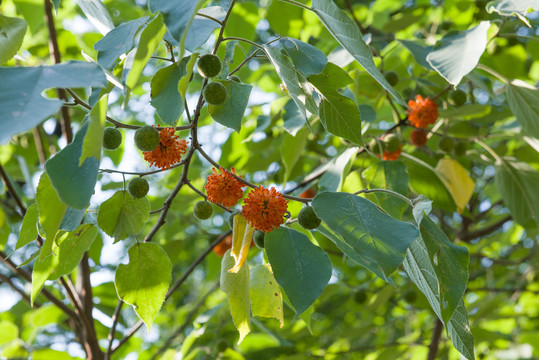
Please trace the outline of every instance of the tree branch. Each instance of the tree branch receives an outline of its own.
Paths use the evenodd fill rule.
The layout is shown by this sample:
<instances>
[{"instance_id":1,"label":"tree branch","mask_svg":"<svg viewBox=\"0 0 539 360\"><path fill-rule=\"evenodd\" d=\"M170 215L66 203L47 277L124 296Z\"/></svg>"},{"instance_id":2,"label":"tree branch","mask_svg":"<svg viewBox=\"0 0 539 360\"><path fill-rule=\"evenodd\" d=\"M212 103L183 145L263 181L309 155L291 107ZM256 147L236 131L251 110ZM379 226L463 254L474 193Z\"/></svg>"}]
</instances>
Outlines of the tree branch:
<instances>
[{"instance_id":1,"label":"tree branch","mask_svg":"<svg viewBox=\"0 0 539 360\"><path fill-rule=\"evenodd\" d=\"M468 242L477 238L479 238L489 234L495 231L509 221L513 219L511 215L508 215L485 227L471 232L467 231L463 231L458 235L457 239L461 241Z\"/></svg>"},{"instance_id":2,"label":"tree branch","mask_svg":"<svg viewBox=\"0 0 539 360\"><path fill-rule=\"evenodd\" d=\"M49 32L49 50L54 64L58 64L61 63L61 57L58 45L56 32L52 10L52 5L50 0L44 0L45 14L46 21ZM68 144L73 140L73 135L69 113L67 107L62 106L61 111L61 120L62 132ZM64 89L57 89L59 99L67 101L66 93Z\"/></svg>"},{"instance_id":3,"label":"tree branch","mask_svg":"<svg viewBox=\"0 0 539 360\"><path fill-rule=\"evenodd\" d=\"M442 322L437 318L436 319L435 326L432 335L428 353L427 360L435 360L437 354L443 326Z\"/></svg>"},{"instance_id":4,"label":"tree branch","mask_svg":"<svg viewBox=\"0 0 539 360\"><path fill-rule=\"evenodd\" d=\"M0 261L14 273L26 281L31 283L32 279L30 274L23 269L16 266L7 256L3 251L0 251ZM45 297L59 308L71 318L78 322L78 317L76 313L62 302L46 289L44 288L41 292Z\"/></svg>"},{"instance_id":5,"label":"tree branch","mask_svg":"<svg viewBox=\"0 0 539 360\"><path fill-rule=\"evenodd\" d=\"M0 176L4 184L9 192L12 196L20 210L22 215L24 216L26 212L26 208L18 194L15 189L13 185L1 164L0 165Z\"/></svg>"}]
</instances>

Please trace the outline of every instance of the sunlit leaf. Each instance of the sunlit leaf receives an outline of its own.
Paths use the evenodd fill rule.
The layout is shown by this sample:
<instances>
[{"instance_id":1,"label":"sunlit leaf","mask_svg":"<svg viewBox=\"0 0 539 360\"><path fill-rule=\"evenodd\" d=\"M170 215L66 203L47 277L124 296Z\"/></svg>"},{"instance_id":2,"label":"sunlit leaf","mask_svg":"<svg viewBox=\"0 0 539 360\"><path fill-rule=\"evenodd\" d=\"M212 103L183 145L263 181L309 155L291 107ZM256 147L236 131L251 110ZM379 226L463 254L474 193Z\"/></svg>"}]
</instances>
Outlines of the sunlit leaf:
<instances>
[{"instance_id":1,"label":"sunlit leaf","mask_svg":"<svg viewBox=\"0 0 539 360\"><path fill-rule=\"evenodd\" d=\"M105 201L100 205L97 220L98 226L108 235L114 238L116 242L124 239L131 235L138 234L141 230L149 215L150 207L149 200L145 197L136 199L132 198L127 191L118 191L112 197Z\"/></svg>"},{"instance_id":2,"label":"sunlit leaf","mask_svg":"<svg viewBox=\"0 0 539 360\"><path fill-rule=\"evenodd\" d=\"M252 315L260 317L273 318L277 319L282 327L284 323L284 315L282 294L279 286L273 275L270 264L260 264L250 269L250 295Z\"/></svg>"},{"instance_id":3,"label":"sunlit leaf","mask_svg":"<svg viewBox=\"0 0 539 360\"><path fill-rule=\"evenodd\" d=\"M227 294L228 299L230 306L230 312L235 326L240 334L238 344L242 342L245 337L250 331L250 303L249 280L249 266L242 266L239 271L235 273L228 271L234 266L235 262L229 249L224 255L222 261L220 282L221 290Z\"/></svg>"},{"instance_id":4,"label":"sunlit leaf","mask_svg":"<svg viewBox=\"0 0 539 360\"><path fill-rule=\"evenodd\" d=\"M325 192L317 194L312 203L316 213L328 227L318 229L325 235L335 242L336 246L353 260L372 271L381 278L387 281L389 277L403 261L405 252L413 241L419 236L417 229L412 225L395 219L379 210L375 204L364 198L346 193L337 193Z\"/></svg>"},{"instance_id":5,"label":"sunlit leaf","mask_svg":"<svg viewBox=\"0 0 539 360\"><path fill-rule=\"evenodd\" d=\"M483 21L478 25L471 29L457 33L451 33L447 35L438 42L436 44L431 52L427 55L427 62L445 79L451 84L455 86L461 82L462 78L475 68L487 45L487 32L490 26L490 21Z\"/></svg>"},{"instance_id":6,"label":"sunlit leaf","mask_svg":"<svg viewBox=\"0 0 539 360\"><path fill-rule=\"evenodd\" d=\"M0 64L4 63L13 57L17 52L21 46L27 29L27 24L25 20L18 18L9 17L0 15Z\"/></svg>"},{"instance_id":7,"label":"sunlit leaf","mask_svg":"<svg viewBox=\"0 0 539 360\"><path fill-rule=\"evenodd\" d=\"M460 214L463 212L474 191L475 184L466 171L458 161L448 158L443 158L438 163L435 169L437 173L442 175L442 180L451 194L457 206L457 210Z\"/></svg>"}]
</instances>

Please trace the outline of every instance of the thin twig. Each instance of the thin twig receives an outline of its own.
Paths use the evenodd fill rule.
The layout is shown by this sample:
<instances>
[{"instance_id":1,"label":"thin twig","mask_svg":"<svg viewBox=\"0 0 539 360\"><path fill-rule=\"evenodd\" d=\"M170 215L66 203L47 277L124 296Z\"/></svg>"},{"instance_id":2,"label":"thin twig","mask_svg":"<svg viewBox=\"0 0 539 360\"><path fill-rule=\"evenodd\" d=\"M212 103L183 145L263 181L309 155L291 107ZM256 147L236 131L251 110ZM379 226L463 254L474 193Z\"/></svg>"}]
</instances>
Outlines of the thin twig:
<instances>
[{"instance_id":1,"label":"thin twig","mask_svg":"<svg viewBox=\"0 0 539 360\"><path fill-rule=\"evenodd\" d=\"M437 354L443 328L443 325L441 321L437 318L436 319L436 320L432 336L427 357L427 360L435 360Z\"/></svg>"},{"instance_id":2,"label":"thin twig","mask_svg":"<svg viewBox=\"0 0 539 360\"><path fill-rule=\"evenodd\" d=\"M174 165L169 168L165 169L161 169L147 172L130 172L111 169L99 169L99 171L109 173L119 173L127 175L137 175L141 176L150 175L166 171L168 171L181 166L186 162L182 161L177 164Z\"/></svg>"},{"instance_id":3,"label":"thin twig","mask_svg":"<svg viewBox=\"0 0 539 360\"><path fill-rule=\"evenodd\" d=\"M185 272L181 278L177 280L174 284L168 291L165 297L166 302L171 296L186 280L189 276L194 270L205 258L213 249L216 246L222 241L229 235L231 234L231 230L219 236L214 242L212 242L209 246L189 267ZM144 323L140 321L134 325L120 341L119 344L110 351L111 354L115 352L133 336Z\"/></svg>"},{"instance_id":4,"label":"thin twig","mask_svg":"<svg viewBox=\"0 0 539 360\"><path fill-rule=\"evenodd\" d=\"M120 299L117 304L112 317L113 323L110 329L108 336L108 340L109 342L107 350L105 354L105 360L109 360L112 353L112 346L115 336L117 326L119 322L120 316L120 312L124 302Z\"/></svg>"},{"instance_id":5,"label":"thin twig","mask_svg":"<svg viewBox=\"0 0 539 360\"><path fill-rule=\"evenodd\" d=\"M0 251L0 261L5 265L14 273L31 284L32 278L30 274L23 269L16 266L7 256L3 251ZM50 301L59 308L71 318L78 322L78 317L76 313L62 302L46 289L42 289L41 293Z\"/></svg>"},{"instance_id":6,"label":"thin twig","mask_svg":"<svg viewBox=\"0 0 539 360\"><path fill-rule=\"evenodd\" d=\"M113 124L114 125L118 128L134 129L135 130L143 126L131 125L122 123L113 119L108 116L106 116L106 120ZM75 102L88 110L90 110L93 108L91 106L78 97L76 93L75 93L70 89L66 89L66 90L73 98ZM184 126L179 126L175 127L175 131L187 130L191 129L191 125L186 125Z\"/></svg>"},{"instance_id":7,"label":"thin twig","mask_svg":"<svg viewBox=\"0 0 539 360\"><path fill-rule=\"evenodd\" d=\"M61 57L58 44L57 37L52 10L52 5L50 0L44 0L45 16L49 33L49 51L54 64L58 64L61 63ZM69 113L67 107L63 106L60 111L61 117L62 132L68 144L73 140L73 135ZM67 101L66 90L58 88L57 92L59 99Z\"/></svg>"},{"instance_id":8,"label":"thin twig","mask_svg":"<svg viewBox=\"0 0 539 360\"><path fill-rule=\"evenodd\" d=\"M199 301L195 306L189 313L185 319L182 325L172 333L170 337L166 340L164 345L160 347L156 353L152 356L151 360L157 359L158 356L168 349L169 346L171 345L175 338L182 334L192 321L194 317L202 306L204 305L208 297L217 289L219 285L219 281L217 281L211 288Z\"/></svg>"},{"instance_id":9,"label":"thin twig","mask_svg":"<svg viewBox=\"0 0 539 360\"><path fill-rule=\"evenodd\" d=\"M29 296L25 293L23 289L21 289L12 282L10 278L0 273L0 282L3 282L7 284L15 291L21 295L22 299L31 305L31 300ZM34 302L33 306L37 308L41 306L39 303Z\"/></svg>"},{"instance_id":10,"label":"thin twig","mask_svg":"<svg viewBox=\"0 0 539 360\"><path fill-rule=\"evenodd\" d=\"M26 214L26 208L18 194L15 189L7 174L1 164L0 165L0 176L4 184L11 195L15 201L20 211L23 216Z\"/></svg>"}]
</instances>

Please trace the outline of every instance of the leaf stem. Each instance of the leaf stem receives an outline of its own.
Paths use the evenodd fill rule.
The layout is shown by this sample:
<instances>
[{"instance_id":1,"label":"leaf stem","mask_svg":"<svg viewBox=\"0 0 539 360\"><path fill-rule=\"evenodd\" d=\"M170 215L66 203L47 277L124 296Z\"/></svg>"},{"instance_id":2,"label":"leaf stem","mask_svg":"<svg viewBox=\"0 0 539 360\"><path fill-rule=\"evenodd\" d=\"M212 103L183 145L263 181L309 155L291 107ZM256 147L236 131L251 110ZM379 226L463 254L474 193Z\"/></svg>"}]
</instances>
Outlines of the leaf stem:
<instances>
[{"instance_id":1,"label":"leaf stem","mask_svg":"<svg viewBox=\"0 0 539 360\"><path fill-rule=\"evenodd\" d=\"M509 80L494 70L482 64L479 64L475 67L478 69L485 71L499 79L501 81L507 84L507 83L511 82Z\"/></svg>"},{"instance_id":2,"label":"leaf stem","mask_svg":"<svg viewBox=\"0 0 539 360\"><path fill-rule=\"evenodd\" d=\"M395 197L399 198L404 201L408 204L413 207L413 205L412 201L403 195L397 192L387 189L362 189L352 194L356 195L364 193L371 193L380 192L389 194Z\"/></svg>"},{"instance_id":3,"label":"leaf stem","mask_svg":"<svg viewBox=\"0 0 539 360\"><path fill-rule=\"evenodd\" d=\"M204 17L213 21L217 23L221 26L223 26L223 22L211 16L198 12L195 14L198 16Z\"/></svg>"},{"instance_id":4,"label":"leaf stem","mask_svg":"<svg viewBox=\"0 0 539 360\"><path fill-rule=\"evenodd\" d=\"M294 5L302 8L308 10L312 10L312 8L305 5L296 1L290 0L280 0L280 1Z\"/></svg>"},{"instance_id":5,"label":"leaf stem","mask_svg":"<svg viewBox=\"0 0 539 360\"><path fill-rule=\"evenodd\" d=\"M223 38L222 41L226 41L235 40L241 41L247 43L260 49L262 49L262 47L258 44L254 42L243 38L237 37L225 37L227 38Z\"/></svg>"}]
</instances>

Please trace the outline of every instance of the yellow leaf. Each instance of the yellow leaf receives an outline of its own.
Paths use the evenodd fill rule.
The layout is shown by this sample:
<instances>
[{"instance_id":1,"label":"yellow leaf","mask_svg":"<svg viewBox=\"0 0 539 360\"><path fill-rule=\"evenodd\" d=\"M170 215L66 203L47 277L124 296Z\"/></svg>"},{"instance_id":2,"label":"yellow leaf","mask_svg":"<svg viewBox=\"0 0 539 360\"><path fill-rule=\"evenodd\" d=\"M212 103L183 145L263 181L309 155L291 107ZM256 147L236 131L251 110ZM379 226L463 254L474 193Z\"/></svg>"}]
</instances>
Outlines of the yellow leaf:
<instances>
[{"instance_id":1,"label":"yellow leaf","mask_svg":"<svg viewBox=\"0 0 539 360\"><path fill-rule=\"evenodd\" d=\"M227 294L230 307L230 312L234 323L239 333L239 345L245 337L250 331L250 304L249 281L249 270L248 266L244 266L236 273L232 273L228 270L234 265L234 259L231 255L231 250L228 250L223 257L221 267L221 271L220 282L221 290Z\"/></svg>"},{"instance_id":2,"label":"yellow leaf","mask_svg":"<svg viewBox=\"0 0 539 360\"><path fill-rule=\"evenodd\" d=\"M237 214L234 218L231 254L234 258L235 262L234 266L228 271L232 273L236 273L239 271L247 257L250 247L253 236L254 229L245 219L242 214Z\"/></svg>"},{"instance_id":3,"label":"yellow leaf","mask_svg":"<svg viewBox=\"0 0 539 360\"><path fill-rule=\"evenodd\" d=\"M252 315L260 317L273 318L277 319L280 323L280 327L282 328L284 323L283 308L283 300L280 288L274 277L270 264L259 264L250 270L250 294Z\"/></svg>"},{"instance_id":4,"label":"yellow leaf","mask_svg":"<svg viewBox=\"0 0 539 360\"><path fill-rule=\"evenodd\" d=\"M475 184L466 171L460 164L459 162L453 159L445 158L439 161L435 169L435 171L440 175L440 178L452 196L457 206L457 212L462 213L466 205L472 196Z\"/></svg>"}]
</instances>

